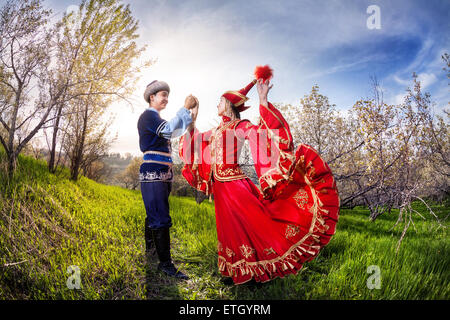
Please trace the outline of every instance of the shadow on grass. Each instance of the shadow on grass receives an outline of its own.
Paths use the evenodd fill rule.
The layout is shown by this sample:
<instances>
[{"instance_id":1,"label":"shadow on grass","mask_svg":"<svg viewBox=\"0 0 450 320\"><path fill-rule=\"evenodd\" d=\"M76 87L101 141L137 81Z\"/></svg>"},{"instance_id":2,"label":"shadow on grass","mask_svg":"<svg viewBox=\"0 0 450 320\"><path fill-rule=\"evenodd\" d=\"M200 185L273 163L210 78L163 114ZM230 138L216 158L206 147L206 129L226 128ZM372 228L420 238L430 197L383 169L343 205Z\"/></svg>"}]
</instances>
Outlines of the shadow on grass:
<instances>
[{"instance_id":1,"label":"shadow on grass","mask_svg":"<svg viewBox=\"0 0 450 320\"><path fill-rule=\"evenodd\" d=\"M2 295L2 299L37 299L39 298L34 296L34 291L36 288L40 289L44 289L36 280L32 278L24 271L22 266L12 266L12 270L3 270L0 268L2 275L2 284L3 290Z\"/></svg>"},{"instance_id":2,"label":"shadow on grass","mask_svg":"<svg viewBox=\"0 0 450 320\"><path fill-rule=\"evenodd\" d=\"M157 267L159 262L157 257L152 257L146 256L146 298L149 300L178 300L183 299L179 293L178 284L183 281L172 277L167 276L161 272L157 270Z\"/></svg>"}]
</instances>

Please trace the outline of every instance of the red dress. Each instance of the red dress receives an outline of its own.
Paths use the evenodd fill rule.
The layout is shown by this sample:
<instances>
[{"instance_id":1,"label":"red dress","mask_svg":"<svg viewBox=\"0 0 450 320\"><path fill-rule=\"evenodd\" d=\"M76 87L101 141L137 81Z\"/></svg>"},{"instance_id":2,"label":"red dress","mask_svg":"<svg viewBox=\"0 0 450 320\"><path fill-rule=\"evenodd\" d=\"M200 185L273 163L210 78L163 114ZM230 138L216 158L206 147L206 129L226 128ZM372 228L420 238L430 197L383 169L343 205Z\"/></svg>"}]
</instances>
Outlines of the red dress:
<instances>
[{"instance_id":1,"label":"red dress","mask_svg":"<svg viewBox=\"0 0 450 320\"><path fill-rule=\"evenodd\" d=\"M183 136L180 145L180 155L185 163L182 173L190 185L207 194L214 194L217 232L218 268L223 276L231 277L236 285L254 279L259 282L266 282L278 276L297 273L305 262L313 259L330 240L335 231L339 213L339 199L335 182L329 167L312 147L302 144L294 151L291 134L287 123L279 111L270 102L267 107L260 105L260 124L254 125L247 120L235 120L225 117L219 127L204 133L192 130ZM248 139L260 185L260 189L241 171L238 161L241 149L246 139Z\"/></svg>"}]
</instances>

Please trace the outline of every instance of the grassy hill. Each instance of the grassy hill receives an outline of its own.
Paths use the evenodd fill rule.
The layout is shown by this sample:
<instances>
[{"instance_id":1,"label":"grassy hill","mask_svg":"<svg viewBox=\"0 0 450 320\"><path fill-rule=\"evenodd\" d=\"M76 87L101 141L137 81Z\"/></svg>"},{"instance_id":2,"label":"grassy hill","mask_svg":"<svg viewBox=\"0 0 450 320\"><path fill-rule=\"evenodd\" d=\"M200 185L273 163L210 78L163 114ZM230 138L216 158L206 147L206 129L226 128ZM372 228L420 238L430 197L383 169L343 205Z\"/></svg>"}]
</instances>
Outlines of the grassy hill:
<instances>
[{"instance_id":1,"label":"grassy hill","mask_svg":"<svg viewBox=\"0 0 450 320\"><path fill-rule=\"evenodd\" d=\"M170 197L173 224L172 233L172 253L175 263L190 275L191 281L179 281L167 278L155 271L157 261L147 261L144 253L143 224L145 213L140 192L99 184L83 177L77 182L70 181L68 172L57 175L49 174L44 162L21 156L17 173L13 181L8 184L4 174L4 153L0 152L0 299L393 299L450 299L449 271L450 267L450 246L448 228L441 228L419 203L415 206L428 220L415 219L415 228L410 228L398 254L394 251L402 230L402 224L390 231L397 218L396 213L379 217L374 223L368 220L368 211L363 208L342 211L335 236L315 260L305 265L298 275L275 280L255 287L250 285L226 286L221 283L217 268L216 235L214 205L206 201L199 205L191 198ZM371 274L367 268L373 265L378 266L381 274L381 289L369 289L367 283ZM68 289L67 282L74 275L67 269L71 266L79 266L81 289ZM442 217L448 215L449 207L436 205L432 208Z\"/></svg>"}]
</instances>

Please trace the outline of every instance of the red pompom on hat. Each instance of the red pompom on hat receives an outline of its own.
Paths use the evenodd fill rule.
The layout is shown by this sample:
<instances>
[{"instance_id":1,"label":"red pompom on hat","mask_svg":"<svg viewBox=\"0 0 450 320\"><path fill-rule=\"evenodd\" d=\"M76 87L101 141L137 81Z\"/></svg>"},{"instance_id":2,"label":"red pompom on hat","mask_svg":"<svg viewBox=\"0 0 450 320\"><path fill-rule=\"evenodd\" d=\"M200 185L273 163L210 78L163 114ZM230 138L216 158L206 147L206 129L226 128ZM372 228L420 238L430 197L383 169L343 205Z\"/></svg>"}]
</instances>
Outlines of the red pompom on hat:
<instances>
[{"instance_id":1,"label":"red pompom on hat","mask_svg":"<svg viewBox=\"0 0 450 320\"><path fill-rule=\"evenodd\" d=\"M222 96L231 102L236 108L240 112L244 111L250 107L243 105L249 99L246 95L258 80L261 79L265 82L273 77L273 70L267 65L264 66L257 66L254 71L255 79L250 82L247 86L237 91L226 91Z\"/></svg>"},{"instance_id":2,"label":"red pompom on hat","mask_svg":"<svg viewBox=\"0 0 450 320\"><path fill-rule=\"evenodd\" d=\"M273 76L273 70L267 65L263 66L257 66L255 69L254 73L256 80L263 79L264 84L267 80L270 80Z\"/></svg>"}]
</instances>

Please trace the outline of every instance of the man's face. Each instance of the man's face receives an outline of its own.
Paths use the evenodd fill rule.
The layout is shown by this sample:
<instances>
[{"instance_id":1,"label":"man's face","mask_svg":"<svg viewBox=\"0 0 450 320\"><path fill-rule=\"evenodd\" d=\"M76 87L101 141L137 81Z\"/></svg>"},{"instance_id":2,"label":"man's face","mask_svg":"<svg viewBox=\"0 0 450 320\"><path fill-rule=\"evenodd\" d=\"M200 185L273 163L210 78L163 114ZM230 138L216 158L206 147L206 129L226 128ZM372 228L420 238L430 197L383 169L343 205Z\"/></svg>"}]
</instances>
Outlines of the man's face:
<instances>
[{"instance_id":1,"label":"man's face","mask_svg":"<svg viewBox=\"0 0 450 320\"><path fill-rule=\"evenodd\" d=\"M153 95L150 95L150 106L158 111L165 109L168 102L168 98L169 94L167 91L160 91Z\"/></svg>"}]
</instances>

